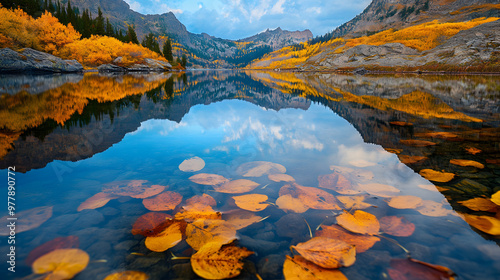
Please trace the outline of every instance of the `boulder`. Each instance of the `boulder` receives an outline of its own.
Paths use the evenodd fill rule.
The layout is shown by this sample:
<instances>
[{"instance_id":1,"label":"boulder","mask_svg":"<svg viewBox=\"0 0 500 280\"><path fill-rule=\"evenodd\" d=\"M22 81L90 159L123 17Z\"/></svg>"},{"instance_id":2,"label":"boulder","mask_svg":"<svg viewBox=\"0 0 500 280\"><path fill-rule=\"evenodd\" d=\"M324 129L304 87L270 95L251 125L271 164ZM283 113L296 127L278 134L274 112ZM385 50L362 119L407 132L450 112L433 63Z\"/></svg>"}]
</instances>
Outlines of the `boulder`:
<instances>
[{"instance_id":1,"label":"boulder","mask_svg":"<svg viewBox=\"0 0 500 280\"><path fill-rule=\"evenodd\" d=\"M113 72L127 72L127 70L126 68L111 64L103 64L98 67L97 68L99 72L106 72L104 73Z\"/></svg>"},{"instance_id":2,"label":"boulder","mask_svg":"<svg viewBox=\"0 0 500 280\"><path fill-rule=\"evenodd\" d=\"M32 72L62 73L79 72L83 71L83 66L75 60L65 60L44 52L41 52L27 47L19 52L17 52L8 48L0 49L0 72L7 73Z\"/></svg>"},{"instance_id":3,"label":"boulder","mask_svg":"<svg viewBox=\"0 0 500 280\"><path fill-rule=\"evenodd\" d=\"M144 61L148 67L152 69L151 71L168 71L172 69L172 65L170 63L158 60L146 58Z\"/></svg>"}]
</instances>

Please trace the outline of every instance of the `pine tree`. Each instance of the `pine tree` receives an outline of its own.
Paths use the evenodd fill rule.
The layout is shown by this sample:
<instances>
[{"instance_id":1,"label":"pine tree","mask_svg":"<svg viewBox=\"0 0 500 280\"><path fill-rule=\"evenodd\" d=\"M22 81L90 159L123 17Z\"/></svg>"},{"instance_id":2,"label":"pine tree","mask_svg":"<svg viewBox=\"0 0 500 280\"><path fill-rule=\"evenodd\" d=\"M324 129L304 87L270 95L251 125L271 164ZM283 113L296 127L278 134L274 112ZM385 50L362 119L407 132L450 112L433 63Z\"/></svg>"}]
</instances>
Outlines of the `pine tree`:
<instances>
[{"instance_id":1,"label":"pine tree","mask_svg":"<svg viewBox=\"0 0 500 280\"><path fill-rule=\"evenodd\" d=\"M171 62L173 62L174 59L173 58L172 48L170 39L167 39L163 46L163 54L166 59Z\"/></svg>"},{"instance_id":2,"label":"pine tree","mask_svg":"<svg viewBox=\"0 0 500 280\"><path fill-rule=\"evenodd\" d=\"M181 65L184 67L186 67L187 63L187 58L186 54L183 54L182 56Z\"/></svg>"},{"instance_id":3,"label":"pine tree","mask_svg":"<svg viewBox=\"0 0 500 280\"><path fill-rule=\"evenodd\" d=\"M136 33L133 26L129 25L128 26L128 30L126 36L126 42L131 42L137 44L139 44Z\"/></svg>"},{"instance_id":4,"label":"pine tree","mask_svg":"<svg viewBox=\"0 0 500 280\"><path fill-rule=\"evenodd\" d=\"M106 35L111 37L115 37L115 34L114 29L110 22L108 18L106 18Z\"/></svg>"},{"instance_id":5,"label":"pine tree","mask_svg":"<svg viewBox=\"0 0 500 280\"><path fill-rule=\"evenodd\" d=\"M101 10L99 6L98 11L98 15L95 19L95 34L100 35L106 35L104 22L104 18Z\"/></svg>"}]
</instances>

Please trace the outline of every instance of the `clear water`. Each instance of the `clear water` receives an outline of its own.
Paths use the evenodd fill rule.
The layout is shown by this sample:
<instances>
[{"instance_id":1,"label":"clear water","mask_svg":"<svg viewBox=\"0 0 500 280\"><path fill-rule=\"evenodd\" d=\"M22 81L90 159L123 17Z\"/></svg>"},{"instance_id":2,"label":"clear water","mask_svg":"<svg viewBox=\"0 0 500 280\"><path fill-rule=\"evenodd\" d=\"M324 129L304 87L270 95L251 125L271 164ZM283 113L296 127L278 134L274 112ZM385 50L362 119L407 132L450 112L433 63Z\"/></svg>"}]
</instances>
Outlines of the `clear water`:
<instances>
[{"instance_id":1,"label":"clear water","mask_svg":"<svg viewBox=\"0 0 500 280\"><path fill-rule=\"evenodd\" d=\"M145 237L131 234L132 225L138 217L148 212L140 199L122 197L94 210L77 211L77 207L88 198L102 190L103 184L121 180L147 180L153 184L161 184L183 196L183 203L193 195L210 194L217 202L216 210L226 213L237 208L231 197L239 194L217 193L212 187L193 183L187 178L197 173L214 173L232 179L244 178L235 171L242 164L254 161L267 161L280 164L301 186L318 187L318 177L342 169L344 175L373 174L362 183L380 183L400 189L399 195L411 195L439 203L448 212L437 217L423 215L414 209L398 209L388 206L388 198L367 194L365 201L375 206L363 210L380 218L387 216L402 216L415 225L415 232L409 237L387 236L410 251L413 258L429 263L448 267L462 279L497 279L500 274L500 248L496 237L476 229L463 220L458 213L495 216L494 212L474 211L457 203L476 197L489 197L498 190L500 168L499 101L499 78L494 76L460 77L426 76L360 76L324 74L293 74L217 71L196 71L181 75L111 76L90 75L33 77L1 76L2 149L1 172L7 176L7 166L16 166L16 212L42 206L53 206L53 215L38 227L16 234L16 273L9 272L3 260L2 279L20 279L32 273L25 260L32 249L57 237L79 236L79 248L89 253L91 263L74 279L102 279L114 271L137 270L145 272L153 279L197 279L187 260L172 260L171 252L177 256L189 256L194 252L185 241L162 253L152 252L144 246ZM267 219L238 231L237 245L257 252L246 259L240 279L256 279L256 272L264 279L283 279L282 266L290 246L311 239L306 223L296 218L299 214L311 226L313 236L319 225L331 225L342 211L308 209L305 213L297 214L272 205L256 214ZM367 251L358 255L354 266L339 269L350 279L389 279L390 260L407 256L402 249L384 238ZM260 184L252 193L266 194L270 203L275 202L284 183L273 182L265 176L248 178ZM456 178L446 183L432 182L418 174L423 168L454 173ZM178 167L182 161L193 156L201 157L207 165L199 172L182 172ZM470 159L484 164L485 168L465 167L450 164L450 159ZM408 139L432 141L438 145L423 147L401 144ZM423 156L427 159L411 163L401 159L401 155ZM4 259L10 248L2 235L1 254ZM429 136L431 132L452 132L456 137ZM474 156L465 150L472 146L482 151ZM7 184L3 184L1 196L7 202ZM416 92L418 100L410 102L404 98ZM412 126L396 125L394 121L412 122ZM431 97L431 106L419 106ZM322 189L336 196L341 195L332 190ZM452 109L442 114L441 106ZM6 202L1 213L8 214ZM165 213L175 215L177 209Z\"/></svg>"}]
</instances>

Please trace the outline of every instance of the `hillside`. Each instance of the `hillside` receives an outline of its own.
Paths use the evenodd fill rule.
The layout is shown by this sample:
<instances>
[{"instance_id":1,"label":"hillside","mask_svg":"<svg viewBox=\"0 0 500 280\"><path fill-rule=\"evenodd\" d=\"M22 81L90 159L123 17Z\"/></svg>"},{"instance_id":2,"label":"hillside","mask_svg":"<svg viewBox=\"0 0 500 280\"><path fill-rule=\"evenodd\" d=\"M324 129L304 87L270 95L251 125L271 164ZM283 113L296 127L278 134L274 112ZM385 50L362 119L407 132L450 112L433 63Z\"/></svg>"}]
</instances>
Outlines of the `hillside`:
<instances>
[{"instance_id":1,"label":"hillside","mask_svg":"<svg viewBox=\"0 0 500 280\"><path fill-rule=\"evenodd\" d=\"M313 38L313 35L311 31L307 29L303 31L291 31L283 30L279 27L274 30L270 30L268 29L265 31L250 37L243 39L238 40L238 42L253 42L262 45L266 45L271 46L272 50L277 50L288 46L300 43L305 42Z\"/></svg>"}]
</instances>

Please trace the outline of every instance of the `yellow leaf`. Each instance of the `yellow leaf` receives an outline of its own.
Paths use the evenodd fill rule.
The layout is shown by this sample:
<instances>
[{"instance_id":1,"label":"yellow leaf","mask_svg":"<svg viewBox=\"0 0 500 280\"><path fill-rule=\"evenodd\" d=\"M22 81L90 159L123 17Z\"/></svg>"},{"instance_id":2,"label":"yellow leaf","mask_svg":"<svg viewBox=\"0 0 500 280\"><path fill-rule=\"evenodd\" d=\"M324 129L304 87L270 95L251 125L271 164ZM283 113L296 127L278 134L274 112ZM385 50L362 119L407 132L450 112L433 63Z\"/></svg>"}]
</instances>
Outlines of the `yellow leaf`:
<instances>
[{"instance_id":1,"label":"yellow leaf","mask_svg":"<svg viewBox=\"0 0 500 280\"><path fill-rule=\"evenodd\" d=\"M431 181L442 182L447 182L451 181L454 177L455 176L453 173L449 173L437 171L430 169L423 169L418 173L426 179Z\"/></svg>"},{"instance_id":2,"label":"yellow leaf","mask_svg":"<svg viewBox=\"0 0 500 280\"><path fill-rule=\"evenodd\" d=\"M204 245L210 242L216 242L220 244L227 244L231 242L236 239L236 228L231 224L223 220L197 220L187 225L186 230L186 241L193 249L198 250Z\"/></svg>"},{"instance_id":3,"label":"yellow leaf","mask_svg":"<svg viewBox=\"0 0 500 280\"><path fill-rule=\"evenodd\" d=\"M301 200L303 204L310 208L314 209L327 210L340 210L339 203L337 199L333 195L322 190L317 188L311 187L307 187L303 186L293 183L293 184L284 186L280 189L279 194L281 196L289 194L293 197Z\"/></svg>"},{"instance_id":4,"label":"yellow leaf","mask_svg":"<svg viewBox=\"0 0 500 280\"><path fill-rule=\"evenodd\" d=\"M182 237L181 226L179 222L173 223L160 233L158 235L146 237L145 245L149 250L157 252L162 252L167 250L173 247L181 241L182 241Z\"/></svg>"},{"instance_id":5,"label":"yellow leaf","mask_svg":"<svg viewBox=\"0 0 500 280\"><path fill-rule=\"evenodd\" d=\"M500 205L500 191L497 191L496 193L492 195L491 200L494 203L498 205Z\"/></svg>"},{"instance_id":6,"label":"yellow leaf","mask_svg":"<svg viewBox=\"0 0 500 280\"><path fill-rule=\"evenodd\" d=\"M43 279L54 280L70 279L87 267L89 260L89 255L85 251L74 248L69 249L58 249L50 252L38 258L32 265L33 272L36 274L43 274L50 273Z\"/></svg>"},{"instance_id":7,"label":"yellow leaf","mask_svg":"<svg viewBox=\"0 0 500 280\"><path fill-rule=\"evenodd\" d=\"M326 237L341 240L347 243L347 244L354 245L357 253L361 253L366 251L372 247L376 242L380 241L380 238L374 236L358 234L350 232L337 225L328 226L322 225L320 231L316 231L315 235L321 237Z\"/></svg>"},{"instance_id":8,"label":"yellow leaf","mask_svg":"<svg viewBox=\"0 0 500 280\"><path fill-rule=\"evenodd\" d=\"M155 211L164 211L171 210L175 209L176 206L180 204L182 200L182 196L179 194L175 192L170 191L166 191L166 192L160 194L154 197L145 199L143 200L143 204L148 210Z\"/></svg>"},{"instance_id":9,"label":"yellow leaf","mask_svg":"<svg viewBox=\"0 0 500 280\"><path fill-rule=\"evenodd\" d=\"M497 212L498 208L499 208L497 204L493 203L490 199L479 197L478 197L464 201L457 202L464 206L474 211L480 211Z\"/></svg>"},{"instance_id":10,"label":"yellow leaf","mask_svg":"<svg viewBox=\"0 0 500 280\"><path fill-rule=\"evenodd\" d=\"M406 196L398 196L390 198L388 202L388 205L393 208L400 209L414 209L421 205L422 205L422 200L420 197L408 195L404 195Z\"/></svg>"},{"instance_id":11,"label":"yellow leaf","mask_svg":"<svg viewBox=\"0 0 500 280\"><path fill-rule=\"evenodd\" d=\"M369 207L374 206L372 205L364 202L365 196L361 195L356 195L358 196L337 196L336 198L344 205L346 209L365 209Z\"/></svg>"},{"instance_id":12,"label":"yellow leaf","mask_svg":"<svg viewBox=\"0 0 500 280\"><path fill-rule=\"evenodd\" d=\"M96 209L102 207L107 204L110 200L120 197L109 193L100 192L81 203L77 209L77 211L81 211L87 209Z\"/></svg>"},{"instance_id":13,"label":"yellow leaf","mask_svg":"<svg viewBox=\"0 0 500 280\"><path fill-rule=\"evenodd\" d=\"M315 237L306 242L297 244L296 246L291 246L291 248L296 250L301 256L319 266L325 268L335 268L351 266L355 261L356 251L354 246L348 244L343 241L324 237Z\"/></svg>"},{"instance_id":14,"label":"yellow leaf","mask_svg":"<svg viewBox=\"0 0 500 280\"><path fill-rule=\"evenodd\" d=\"M256 215L252 212L242 210L238 209L239 210L234 210L229 212L225 212L224 215L224 220L233 226L237 230L244 228L250 225L258 222L262 220L262 217Z\"/></svg>"},{"instance_id":15,"label":"yellow leaf","mask_svg":"<svg viewBox=\"0 0 500 280\"><path fill-rule=\"evenodd\" d=\"M488 216L478 216L466 214L463 214L464 217L466 222L475 228L488 234L493 235L500 235L500 220L494 217Z\"/></svg>"},{"instance_id":16,"label":"yellow leaf","mask_svg":"<svg viewBox=\"0 0 500 280\"><path fill-rule=\"evenodd\" d=\"M356 210L353 215L344 210L344 213L338 216L337 217L337 223L344 228L352 232L356 233L373 235L378 234L380 229L380 225L378 220L375 216L371 214L361 210Z\"/></svg>"},{"instance_id":17,"label":"yellow leaf","mask_svg":"<svg viewBox=\"0 0 500 280\"><path fill-rule=\"evenodd\" d=\"M221 219L221 213L217 211L213 210L211 206L205 206L198 204L190 205L182 207L180 212L175 214L175 219L181 220L192 221L200 219L205 219L210 220Z\"/></svg>"},{"instance_id":18,"label":"yellow leaf","mask_svg":"<svg viewBox=\"0 0 500 280\"><path fill-rule=\"evenodd\" d=\"M297 255L292 258L287 255L283 267L283 272L285 280L346 280L348 279L343 273L338 270L326 269L316 265L300 256Z\"/></svg>"},{"instance_id":19,"label":"yellow leaf","mask_svg":"<svg viewBox=\"0 0 500 280\"><path fill-rule=\"evenodd\" d=\"M453 164L461 166L470 166L475 167L481 169L485 168L484 167L484 165L476 161L471 160L457 159L452 159L451 158L450 163Z\"/></svg>"},{"instance_id":20,"label":"yellow leaf","mask_svg":"<svg viewBox=\"0 0 500 280\"><path fill-rule=\"evenodd\" d=\"M138 271L125 271L121 272L117 272L109 275L104 278L104 280L145 280L149 279L148 275L146 273Z\"/></svg>"},{"instance_id":21,"label":"yellow leaf","mask_svg":"<svg viewBox=\"0 0 500 280\"><path fill-rule=\"evenodd\" d=\"M286 173L286 168L282 165L270 162L262 161L255 161L253 162L245 163L241 165L237 168L236 172L244 177L259 177L265 175L281 173Z\"/></svg>"},{"instance_id":22,"label":"yellow leaf","mask_svg":"<svg viewBox=\"0 0 500 280\"><path fill-rule=\"evenodd\" d=\"M242 209L251 211L256 212L264 210L269 204L265 203L262 202L264 202L268 199L268 195L258 194L246 194L248 195L235 196L231 197L235 200L235 204Z\"/></svg>"},{"instance_id":23,"label":"yellow leaf","mask_svg":"<svg viewBox=\"0 0 500 280\"><path fill-rule=\"evenodd\" d=\"M400 190L392 186L378 183L369 183L367 184L359 184L357 187L358 190L364 191L372 195L376 196L385 197L387 198L392 197L396 195L400 192Z\"/></svg>"},{"instance_id":24,"label":"yellow leaf","mask_svg":"<svg viewBox=\"0 0 500 280\"><path fill-rule=\"evenodd\" d=\"M243 193L248 192L253 190L260 185L260 184L250 180L244 179L237 179L239 180L234 180L226 182L220 185L215 185L213 186L215 191L218 192L235 194L236 193Z\"/></svg>"},{"instance_id":25,"label":"yellow leaf","mask_svg":"<svg viewBox=\"0 0 500 280\"><path fill-rule=\"evenodd\" d=\"M269 180L276 182L295 182L295 180L292 176L285 174L269 174L268 177Z\"/></svg>"},{"instance_id":26,"label":"yellow leaf","mask_svg":"<svg viewBox=\"0 0 500 280\"><path fill-rule=\"evenodd\" d=\"M398 157L402 163L407 164L411 164L415 163L428 159L427 157L423 156L417 156L403 155L399 154Z\"/></svg>"},{"instance_id":27,"label":"yellow leaf","mask_svg":"<svg viewBox=\"0 0 500 280\"><path fill-rule=\"evenodd\" d=\"M281 209L285 211L291 211L297 213L303 213L309 209L310 208L305 205L304 205L300 199L292 197L290 194L285 194L287 195L282 195L276 200L275 204Z\"/></svg>"},{"instance_id":28,"label":"yellow leaf","mask_svg":"<svg viewBox=\"0 0 500 280\"><path fill-rule=\"evenodd\" d=\"M239 275L243 267L242 259L254 253L244 248L237 247L233 245L224 246L220 243L216 242L211 242L206 244L196 253L191 258L191 265L194 272L199 276L206 279L223 279L235 277Z\"/></svg>"},{"instance_id":29,"label":"yellow leaf","mask_svg":"<svg viewBox=\"0 0 500 280\"><path fill-rule=\"evenodd\" d=\"M200 170L204 168L205 164L204 160L196 156L185 160L179 165L179 169L182 171L187 172L195 172Z\"/></svg>"},{"instance_id":30,"label":"yellow leaf","mask_svg":"<svg viewBox=\"0 0 500 280\"><path fill-rule=\"evenodd\" d=\"M201 173L192 176L188 179L195 183L205 185L217 185L222 184L228 182L228 179L220 175L215 174Z\"/></svg>"}]
</instances>

